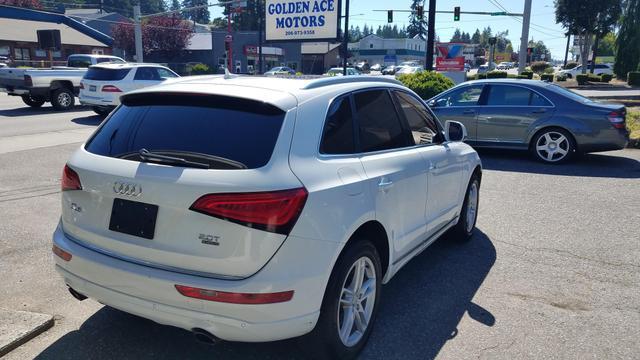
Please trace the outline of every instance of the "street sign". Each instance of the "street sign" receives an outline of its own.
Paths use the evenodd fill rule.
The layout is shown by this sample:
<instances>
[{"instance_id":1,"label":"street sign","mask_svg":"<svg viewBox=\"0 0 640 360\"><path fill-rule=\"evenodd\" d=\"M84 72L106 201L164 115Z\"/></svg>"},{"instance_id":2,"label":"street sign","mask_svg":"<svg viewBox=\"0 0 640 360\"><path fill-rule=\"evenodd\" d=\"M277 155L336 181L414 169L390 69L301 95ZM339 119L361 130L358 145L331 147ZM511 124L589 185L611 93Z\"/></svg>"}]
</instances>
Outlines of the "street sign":
<instances>
[{"instance_id":1,"label":"street sign","mask_svg":"<svg viewBox=\"0 0 640 360\"><path fill-rule=\"evenodd\" d=\"M341 0L282 1L284 0L266 0L265 5L265 15L266 41L332 41L338 39L340 19Z\"/></svg>"},{"instance_id":2,"label":"street sign","mask_svg":"<svg viewBox=\"0 0 640 360\"><path fill-rule=\"evenodd\" d=\"M465 59L463 51L465 44L459 43L437 43L436 46L437 51L436 64L436 71L464 71L464 65Z\"/></svg>"}]
</instances>

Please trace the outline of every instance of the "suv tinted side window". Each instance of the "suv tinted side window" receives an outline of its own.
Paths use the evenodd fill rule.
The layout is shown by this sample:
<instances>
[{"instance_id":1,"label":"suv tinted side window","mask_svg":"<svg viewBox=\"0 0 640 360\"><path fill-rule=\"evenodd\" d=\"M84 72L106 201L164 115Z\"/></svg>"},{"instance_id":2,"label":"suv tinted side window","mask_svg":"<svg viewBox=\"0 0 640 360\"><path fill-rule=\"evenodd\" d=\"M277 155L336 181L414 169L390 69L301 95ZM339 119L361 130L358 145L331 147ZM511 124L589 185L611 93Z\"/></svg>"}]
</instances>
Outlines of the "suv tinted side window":
<instances>
[{"instance_id":1,"label":"suv tinted side window","mask_svg":"<svg viewBox=\"0 0 640 360\"><path fill-rule=\"evenodd\" d=\"M387 90L371 90L353 94L356 108L356 116L359 128L359 141L362 151L366 152L382 150L405 147L410 145L408 136L403 129L391 98Z\"/></svg>"},{"instance_id":2,"label":"suv tinted side window","mask_svg":"<svg viewBox=\"0 0 640 360\"><path fill-rule=\"evenodd\" d=\"M156 68L150 67L141 67L139 68L138 68L135 75L134 80L161 80L161 79L157 72Z\"/></svg>"},{"instance_id":3,"label":"suv tinted side window","mask_svg":"<svg viewBox=\"0 0 640 360\"><path fill-rule=\"evenodd\" d=\"M349 95L345 96L333 102L330 109L325 122L320 148L320 152L326 154L349 154L355 152L353 120L353 114Z\"/></svg>"},{"instance_id":4,"label":"suv tinted side window","mask_svg":"<svg viewBox=\"0 0 640 360\"><path fill-rule=\"evenodd\" d=\"M436 140L436 136L438 132L436 121L432 115L423 104L410 94L400 91L393 91L399 104L400 110L406 119L412 133L413 140L416 145L425 144L432 144Z\"/></svg>"}]
</instances>

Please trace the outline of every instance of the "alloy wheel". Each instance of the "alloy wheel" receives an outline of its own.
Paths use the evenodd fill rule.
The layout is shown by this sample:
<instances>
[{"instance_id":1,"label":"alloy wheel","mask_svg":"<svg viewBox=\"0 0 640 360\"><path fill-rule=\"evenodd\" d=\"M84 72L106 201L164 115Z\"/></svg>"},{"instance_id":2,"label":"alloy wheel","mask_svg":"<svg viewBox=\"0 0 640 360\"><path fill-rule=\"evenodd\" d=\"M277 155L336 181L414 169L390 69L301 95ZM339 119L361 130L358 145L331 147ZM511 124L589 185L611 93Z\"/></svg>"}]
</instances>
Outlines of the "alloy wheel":
<instances>
[{"instance_id":1,"label":"alloy wheel","mask_svg":"<svg viewBox=\"0 0 640 360\"><path fill-rule=\"evenodd\" d=\"M361 340L369 326L375 304L376 294L376 271L373 263L370 258L363 256L358 259L351 267L343 283L338 305L337 320L338 334L343 344L348 347L354 346Z\"/></svg>"},{"instance_id":2,"label":"alloy wheel","mask_svg":"<svg viewBox=\"0 0 640 360\"><path fill-rule=\"evenodd\" d=\"M64 92L63 92L58 95L58 103L63 107L69 107L71 104L71 97L68 93Z\"/></svg>"},{"instance_id":3,"label":"alloy wheel","mask_svg":"<svg viewBox=\"0 0 640 360\"><path fill-rule=\"evenodd\" d=\"M538 156L542 159L548 162L556 162L560 161L566 157L571 149L571 145L569 139L564 135L558 132L552 131L548 131L538 138L535 149Z\"/></svg>"},{"instance_id":4,"label":"alloy wheel","mask_svg":"<svg viewBox=\"0 0 640 360\"><path fill-rule=\"evenodd\" d=\"M467 204L466 224L466 232L471 232L472 231L476 221L478 204L479 192L478 185L477 181L473 181L469 189Z\"/></svg>"}]
</instances>

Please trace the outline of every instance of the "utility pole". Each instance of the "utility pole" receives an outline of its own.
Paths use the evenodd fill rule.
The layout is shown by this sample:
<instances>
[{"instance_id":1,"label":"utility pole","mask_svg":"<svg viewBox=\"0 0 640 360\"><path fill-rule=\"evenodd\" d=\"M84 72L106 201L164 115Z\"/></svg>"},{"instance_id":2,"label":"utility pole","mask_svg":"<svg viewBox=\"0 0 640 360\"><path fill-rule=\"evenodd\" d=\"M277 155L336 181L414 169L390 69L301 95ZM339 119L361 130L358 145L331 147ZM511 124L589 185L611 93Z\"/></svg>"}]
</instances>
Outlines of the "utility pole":
<instances>
[{"instance_id":1,"label":"utility pole","mask_svg":"<svg viewBox=\"0 0 640 360\"><path fill-rule=\"evenodd\" d=\"M231 4L230 2L227 6L228 12L228 20L227 18L228 23L227 30L228 32L226 37L225 38L225 42L227 50L227 67L229 72L233 74L232 51L232 36L231 19L231 15L232 9Z\"/></svg>"},{"instance_id":2,"label":"utility pole","mask_svg":"<svg viewBox=\"0 0 640 360\"><path fill-rule=\"evenodd\" d=\"M348 52L348 46L349 30L348 26L349 18L349 0L345 0L345 18L343 34L343 55L344 53L343 62L343 76L347 75Z\"/></svg>"},{"instance_id":3,"label":"utility pole","mask_svg":"<svg viewBox=\"0 0 640 360\"><path fill-rule=\"evenodd\" d=\"M258 44L258 65L259 63L258 71L259 75L264 73L263 66L263 57L262 53L263 39L263 30L265 26L264 11L263 0L257 0L258 8L259 23Z\"/></svg>"},{"instance_id":4,"label":"utility pole","mask_svg":"<svg viewBox=\"0 0 640 360\"><path fill-rule=\"evenodd\" d=\"M519 55L519 61L518 72L521 73L524 71L526 64L528 43L531 12L532 0L525 0L524 12L523 14L521 42L520 50Z\"/></svg>"},{"instance_id":5,"label":"utility pole","mask_svg":"<svg viewBox=\"0 0 640 360\"><path fill-rule=\"evenodd\" d=\"M140 6L136 4L133 8L134 14L135 28L134 26L135 32L135 40L136 58L136 62L141 63L143 62L143 49L142 40L141 21Z\"/></svg>"},{"instance_id":6,"label":"utility pole","mask_svg":"<svg viewBox=\"0 0 640 360\"><path fill-rule=\"evenodd\" d=\"M568 53L570 44L570 40L571 36L570 32L567 32L567 42L566 47L564 60L564 64L563 68L566 68L567 63L568 59Z\"/></svg>"},{"instance_id":7,"label":"utility pole","mask_svg":"<svg viewBox=\"0 0 640 360\"><path fill-rule=\"evenodd\" d=\"M425 68L428 72L433 70L433 55L435 36L435 24L436 4L436 0L429 0L429 11L427 37L427 43L425 64Z\"/></svg>"}]
</instances>

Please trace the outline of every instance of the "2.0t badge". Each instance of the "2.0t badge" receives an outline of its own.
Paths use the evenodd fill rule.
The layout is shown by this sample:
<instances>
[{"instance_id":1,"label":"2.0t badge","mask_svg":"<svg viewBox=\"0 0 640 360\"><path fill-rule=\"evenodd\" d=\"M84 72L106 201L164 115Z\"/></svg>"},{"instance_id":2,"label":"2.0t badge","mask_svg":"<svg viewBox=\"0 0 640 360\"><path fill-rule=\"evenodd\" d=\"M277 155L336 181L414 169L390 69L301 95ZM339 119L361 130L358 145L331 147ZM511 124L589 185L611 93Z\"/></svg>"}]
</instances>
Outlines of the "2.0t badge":
<instances>
[{"instance_id":1,"label":"2.0t badge","mask_svg":"<svg viewBox=\"0 0 640 360\"><path fill-rule=\"evenodd\" d=\"M141 185L132 183L127 183L115 181L113 187L113 191L118 194L136 197L142 194L142 189Z\"/></svg>"}]
</instances>

